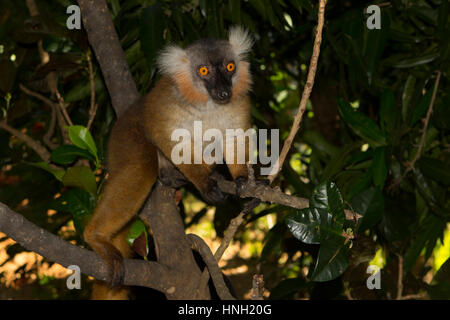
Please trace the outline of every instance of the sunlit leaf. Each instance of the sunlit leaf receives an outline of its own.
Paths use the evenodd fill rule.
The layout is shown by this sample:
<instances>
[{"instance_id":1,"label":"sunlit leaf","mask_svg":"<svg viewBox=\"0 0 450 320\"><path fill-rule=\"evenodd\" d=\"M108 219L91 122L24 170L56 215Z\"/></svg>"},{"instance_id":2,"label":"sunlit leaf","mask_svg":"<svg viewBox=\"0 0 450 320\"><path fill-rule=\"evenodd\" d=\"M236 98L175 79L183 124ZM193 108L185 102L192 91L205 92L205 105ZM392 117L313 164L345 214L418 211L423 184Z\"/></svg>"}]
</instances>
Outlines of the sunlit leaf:
<instances>
[{"instance_id":1,"label":"sunlit leaf","mask_svg":"<svg viewBox=\"0 0 450 320\"><path fill-rule=\"evenodd\" d=\"M87 150L97 159L98 159L97 148L93 138L89 131L86 127L77 125L73 125L75 126L70 126L68 129L69 137L72 143L76 146L83 149Z\"/></svg>"}]
</instances>

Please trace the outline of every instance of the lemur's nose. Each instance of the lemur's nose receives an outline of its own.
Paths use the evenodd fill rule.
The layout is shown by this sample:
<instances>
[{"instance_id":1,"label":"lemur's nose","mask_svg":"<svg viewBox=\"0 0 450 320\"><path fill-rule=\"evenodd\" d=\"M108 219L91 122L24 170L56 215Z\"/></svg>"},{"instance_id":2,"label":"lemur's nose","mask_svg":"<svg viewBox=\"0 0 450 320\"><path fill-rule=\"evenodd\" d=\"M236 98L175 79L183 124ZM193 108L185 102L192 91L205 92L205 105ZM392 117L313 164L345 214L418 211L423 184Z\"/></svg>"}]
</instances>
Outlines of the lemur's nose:
<instances>
[{"instance_id":1,"label":"lemur's nose","mask_svg":"<svg viewBox=\"0 0 450 320\"><path fill-rule=\"evenodd\" d=\"M230 94L226 91L222 91L218 93L218 97L219 99L224 100L228 99L229 95Z\"/></svg>"}]
</instances>

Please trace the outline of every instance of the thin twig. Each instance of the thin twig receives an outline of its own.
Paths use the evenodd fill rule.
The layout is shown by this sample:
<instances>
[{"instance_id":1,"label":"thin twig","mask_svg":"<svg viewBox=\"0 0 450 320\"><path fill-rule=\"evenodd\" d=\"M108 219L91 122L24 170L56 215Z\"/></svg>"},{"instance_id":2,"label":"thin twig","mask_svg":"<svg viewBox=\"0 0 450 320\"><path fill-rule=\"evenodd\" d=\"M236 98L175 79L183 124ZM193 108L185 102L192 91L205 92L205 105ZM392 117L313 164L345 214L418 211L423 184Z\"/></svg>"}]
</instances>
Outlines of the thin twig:
<instances>
[{"instance_id":1,"label":"thin twig","mask_svg":"<svg viewBox=\"0 0 450 320\"><path fill-rule=\"evenodd\" d=\"M239 215L232 219L225 232L224 237L221 242L218 249L214 252L214 257L217 263L219 261L233 239L236 232L240 225L243 223L244 219L245 212L243 210ZM198 287L197 292L202 292L204 287L206 287L208 283L210 275L205 269L202 274L200 282Z\"/></svg>"},{"instance_id":2,"label":"thin twig","mask_svg":"<svg viewBox=\"0 0 450 320\"><path fill-rule=\"evenodd\" d=\"M54 133L55 126L56 122L56 111L54 107L52 107L51 110L51 117L50 121L49 126L46 133L43 137L43 142L52 150L56 149L57 145L52 142L51 139Z\"/></svg>"},{"instance_id":3,"label":"thin twig","mask_svg":"<svg viewBox=\"0 0 450 320\"><path fill-rule=\"evenodd\" d=\"M69 126L73 126L73 124L67 112L64 100L60 93L59 92L57 88L55 91L58 102L62 113L66 122Z\"/></svg>"},{"instance_id":4,"label":"thin twig","mask_svg":"<svg viewBox=\"0 0 450 320\"><path fill-rule=\"evenodd\" d=\"M21 84L19 84L19 88L25 93L30 96L32 96L40 100L52 108L55 107L56 103L56 102L53 101L39 93L33 91Z\"/></svg>"},{"instance_id":5,"label":"thin twig","mask_svg":"<svg viewBox=\"0 0 450 320\"><path fill-rule=\"evenodd\" d=\"M440 70L439 72L438 70L437 74L430 104L424 121L424 125L418 149L416 154L412 161L408 163L408 166L404 174L405 176L407 172L408 172L413 169L415 164L420 157L425 143L426 133L433 109L434 104L440 80L441 74Z\"/></svg>"},{"instance_id":6,"label":"thin twig","mask_svg":"<svg viewBox=\"0 0 450 320\"><path fill-rule=\"evenodd\" d=\"M87 62L88 62L89 74L90 83L91 95L91 100L89 112L89 119L87 125L87 127L88 131L91 127L97 112L98 105L95 102L95 83L93 67L90 53L89 50L86 54Z\"/></svg>"},{"instance_id":7,"label":"thin twig","mask_svg":"<svg viewBox=\"0 0 450 320\"><path fill-rule=\"evenodd\" d=\"M54 110L55 110L58 123L61 133L66 144L70 143L67 132L66 128L65 128L67 124L61 111L59 105L55 102L46 97L39 93L33 91L21 84L19 84L19 88L26 94L28 95L36 98L43 102L49 106Z\"/></svg>"},{"instance_id":8,"label":"thin twig","mask_svg":"<svg viewBox=\"0 0 450 320\"><path fill-rule=\"evenodd\" d=\"M398 258L398 270L397 289L397 295L396 299L399 300L402 298L403 292L403 257L399 255Z\"/></svg>"},{"instance_id":9,"label":"thin twig","mask_svg":"<svg viewBox=\"0 0 450 320\"><path fill-rule=\"evenodd\" d=\"M48 163L50 162L50 154L46 148L38 141L35 140L26 134L8 125L5 121L1 121L0 124L0 128L4 129L24 142L39 155L42 159L43 160Z\"/></svg>"},{"instance_id":10,"label":"thin twig","mask_svg":"<svg viewBox=\"0 0 450 320\"><path fill-rule=\"evenodd\" d=\"M418 149L414 157L411 161L407 163L407 167L401 177L394 181L388 189L395 189L396 186L400 185L401 182L411 170L413 170L416 162L418 161L421 155L425 142L428 125L430 120L433 109L438 88L441 76L441 73L438 69L437 74L431 99L426 116L424 120L424 125L422 131L421 138L419 144Z\"/></svg>"},{"instance_id":11,"label":"thin twig","mask_svg":"<svg viewBox=\"0 0 450 320\"><path fill-rule=\"evenodd\" d=\"M312 57L311 57L307 79L302 95L298 111L296 115L288 137L284 143L281 153L275 164L269 177L269 181L272 182L277 176L281 169L295 137L299 129L302 118L303 115L314 84L314 80L320 51L320 47L322 39L322 32L324 24L324 16L326 0L321 0L319 6L318 19Z\"/></svg>"},{"instance_id":12,"label":"thin twig","mask_svg":"<svg viewBox=\"0 0 450 320\"><path fill-rule=\"evenodd\" d=\"M418 300L419 299L425 299L429 296L426 295L428 294L424 292L423 293L415 294L406 295L401 297L399 300L409 300L414 299Z\"/></svg>"}]
</instances>

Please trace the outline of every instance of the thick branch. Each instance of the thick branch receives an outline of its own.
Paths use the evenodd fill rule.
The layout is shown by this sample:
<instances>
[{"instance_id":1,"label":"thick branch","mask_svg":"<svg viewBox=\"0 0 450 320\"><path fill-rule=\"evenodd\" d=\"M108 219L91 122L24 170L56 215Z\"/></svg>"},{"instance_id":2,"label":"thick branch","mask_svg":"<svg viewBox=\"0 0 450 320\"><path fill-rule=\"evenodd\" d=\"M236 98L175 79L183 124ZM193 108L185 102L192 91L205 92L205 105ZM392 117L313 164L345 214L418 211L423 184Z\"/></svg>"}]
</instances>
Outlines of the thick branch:
<instances>
[{"instance_id":1,"label":"thick branch","mask_svg":"<svg viewBox=\"0 0 450 320\"><path fill-rule=\"evenodd\" d=\"M81 9L83 24L88 36L89 42L93 48L105 79L106 85L110 94L113 106L118 116L122 114L132 102L134 102L139 96L136 86L129 69L128 65L112 20L105 0L77 0Z\"/></svg>"},{"instance_id":2,"label":"thick branch","mask_svg":"<svg viewBox=\"0 0 450 320\"><path fill-rule=\"evenodd\" d=\"M26 249L37 253L52 261L56 262L66 267L71 265L75 265L79 266L82 273L93 277L100 280L106 280L108 275L106 265L102 259L93 252L71 244L43 229L35 225L26 219L20 214L13 211L4 204L0 203L0 230L16 241ZM126 259L124 262L125 268L125 273L124 284L132 286L143 286L166 292L172 285L171 275L169 269L158 263L139 260Z\"/></svg>"},{"instance_id":3,"label":"thick branch","mask_svg":"<svg viewBox=\"0 0 450 320\"><path fill-rule=\"evenodd\" d=\"M162 185L158 180L153 189L150 197L147 201L140 215L141 219L148 224L151 228L155 244L158 262L168 267L172 272L171 282L175 285L165 292L167 299L210 299L209 291L205 288L197 295L197 286L200 280L201 274L200 270L194 258L191 245L186 238L184 225L174 199L175 193L175 189Z\"/></svg>"}]
</instances>

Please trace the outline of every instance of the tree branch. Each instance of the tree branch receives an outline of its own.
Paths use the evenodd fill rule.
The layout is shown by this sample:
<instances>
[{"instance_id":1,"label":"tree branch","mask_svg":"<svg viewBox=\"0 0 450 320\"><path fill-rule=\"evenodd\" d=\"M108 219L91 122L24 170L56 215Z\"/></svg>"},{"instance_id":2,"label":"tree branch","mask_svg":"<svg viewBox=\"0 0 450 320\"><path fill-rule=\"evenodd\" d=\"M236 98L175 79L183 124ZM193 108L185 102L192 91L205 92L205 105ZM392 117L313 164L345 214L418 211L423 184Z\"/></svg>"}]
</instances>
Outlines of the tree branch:
<instances>
[{"instance_id":1,"label":"tree branch","mask_svg":"<svg viewBox=\"0 0 450 320\"><path fill-rule=\"evenodd\" d=\"M187 238L191 244L192 249L196 250L202 257L203 260L207 266L209 273L210 274L217 292L219 296L222 300L236 300L229 291L224 281L222 273L217 263L217 262L210 249L207 245L202 238L194 234L188 234Z\"/></svg>"},{"instance_id":2,"label":"tree branch","mask_svg":"<svg viewBox=\"0 0 450 320\"><path fill-rule=\"evenodd\" d=\"M240 195L241 198L256 198L264 202L280 204L286 206L299 209L309 208L309 200L305 198L289 195L284 193L278 188L272 188L271 186L255 183L253 183L249 180L242 188ZM211 177L218 182L217 183L221 191L229 194L236 195L236 183L226 180L221 176L215 174ZM359 219L362 216L350 210L344 210L347 220Z\"/></svg>"},{"instance_id":3,"label":"tree branch","mask_svg":"<svg viewBox=\"0 0 450 320\"><path fill-rule=\"evenodd\" d=\"M10 126L5 122L7 121L1 121L0 124L0 128L4 129L24 142L40 156L45 162L49 163L50 161L50 154L49 152L39 141L35 140L26 134Z\"/></svg>"},{"instance_id":4,"label":"tree branch","mask_svg":"<svg viewBox=\"0 0 450 320\"><path fill-rule=\"evenodd\" d=\"M55 108L52 107L51 110L51 118L49 124L49 126L46 133L43 137L43 141L47 146L49 148L52 150L56 149L57 147L57 145L52 142L51 139L54 133L56 121L56 112Z\"/></svg>"},{"instance_id":5,"label":"tree branch","mask_svg":"<svg viewBox=\"0 0 450 320\"><path fill-rule=\"evenodd\" d=\"M90 51L89 50L86 54L87 61L88 63L89 75L90 82L91 96L91 100L89 112L89 119L87 124L87 128L89 131L91 127L97 112L97 108L98 106L95 102L95 83L94 74Z\"/></svg>"},{"instance_id":6,"label":"tree branch","mask_svg":"<svg viewBox=\"0 0 450 320\"><path fill-rule=\"evenodd\" d=\"M13 211L3 203L0 203L0 230L28 250L35 252L50 260L58 263L66 267L73 265L79 266L82 273L93 277L100 280L106 280L108 275L107 267L103 260L92 251L73 245L57 236L35 225L26 219L20 214ZM149 287L163 292L167 291L172 286L172 275L168 268L157 262L127 259L124 261L125 269L124 285Z\"/></svg>"},{"instance_id":7,"label":"tree branch","mask_svg":"<svg viewBox=\"0 0 450 320\"><path fill-rule=\"evenodd\" d=\"M26 94L30 96L34 97L48 105L56 115L63 139L65 143L69 143L70 141L68 138L68 134L66 128L65 130L66 123L58 104L55 102L46 97L39 93L33 91L21 84L19 84L19 88ZM51 139L50 135L47 139Z\"/></svg>"},{"instance_id":8,"label":"tree branch","mask_svg":"<svg viewBox=\"0 0 450 320\"><path fill-rule=\"evenodd\" d=\"M168 267L171 271L173 287L165 292L167 299L210 299L209 290L206 287L197 294L197 287L200 280L201 274L200 270L194 258L191 246L186 237L185 232L184 225L174 199L175 189L162 185L158 180L149 198L140 214L140 218L151 227L156 249L158 262Z\"/></svg>"}]
</instances>

